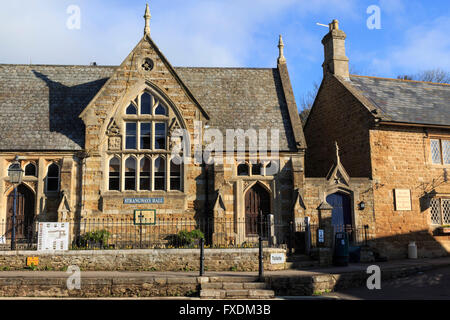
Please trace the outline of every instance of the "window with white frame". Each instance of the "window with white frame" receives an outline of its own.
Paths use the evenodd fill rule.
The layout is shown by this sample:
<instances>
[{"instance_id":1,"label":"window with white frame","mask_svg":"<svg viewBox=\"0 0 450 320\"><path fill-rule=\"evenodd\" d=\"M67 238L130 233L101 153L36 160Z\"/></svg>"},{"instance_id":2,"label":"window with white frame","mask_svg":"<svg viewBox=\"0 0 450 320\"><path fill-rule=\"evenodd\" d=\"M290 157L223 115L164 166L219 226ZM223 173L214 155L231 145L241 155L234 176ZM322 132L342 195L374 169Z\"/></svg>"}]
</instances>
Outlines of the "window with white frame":
<instances>
[{"instance_id":1,"label":"window with white frame","mask_svg":"<svg viewBox=\"0 0 450 320\"><path fill-rule=\"evenodd\" d=\"M140 185L139 189L143 191L145 190L147 191L151 191L151 158L145 156L141 159L140 164Z\"/></svg>"},{"instance_id":2,"label":"window with white frame","mask_svg":"<svg viewBox=\"0 0 450 320\"><path fill-rule=\"evenodd\" d=\"M175 165L171 160L168 139L169 110L166 104L149 92L145 91L131 101L124 110L122 117L123 125L123 140L122 151L116 151L108 156L109 171L108 190L113 191L182 191L183 165Z\"/></svg>"},{"instance_id":3,"label":"window with white frame","mask_svg":"<svg viewBox=\"0 0 450 320\"><path fill-rule=\"evenodd\" d=\"M450 138L449 140L439 139L430 139L431 160L433 164L443 164L445 165L450 164Z\"/></svg>"},{"instance_id":4,"label":"window with white frame","mask_svg":"<svg viewBox=\"0 0 450 320\"><path fill-rule=\"evenodd\" d=\"M113 157L109 162L109 190L115 190L119 191L120 189L120 159L117 157Z\"/></svg>"},{"instance_id":5,"label":"window with white frame","mask_svg":"<svg viewBox=\"0 0 450 320\"><path fill-rule=\"evenodd\" d=\"M440 198L434 198L430 200L430 211L431 223L434 225L450 225L450 196L447 198L442 197Z\"/></svg>"},{"instance_id":6,"label":"window with white frame","mask_svg":"<svg viewBox=\"0 0 450 320\"><path fill-rule=\"evenodd\" d=\"M164 103L147 92L146 91L130 103L130 105L126 108L124 117L125 125L125 133L124 146L125 150L166 150L167 144L167 136L168 110Z\"/></svg>"}]
</instances>

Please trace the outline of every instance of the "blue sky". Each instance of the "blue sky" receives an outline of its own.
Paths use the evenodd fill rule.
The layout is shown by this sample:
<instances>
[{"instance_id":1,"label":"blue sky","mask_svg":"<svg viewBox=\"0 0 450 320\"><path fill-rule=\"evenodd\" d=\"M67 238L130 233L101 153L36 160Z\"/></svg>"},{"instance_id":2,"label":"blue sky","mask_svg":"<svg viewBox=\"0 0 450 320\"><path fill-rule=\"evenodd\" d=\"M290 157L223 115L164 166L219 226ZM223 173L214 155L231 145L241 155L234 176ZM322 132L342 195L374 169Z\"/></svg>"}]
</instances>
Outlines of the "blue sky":
<instances>
[{"instance_id":1,"label":"blue sky","mask_svg":"<svg viewBox=\"0 0 450 320\"><path fill-rule=\"evenodd\" d=\"M390 0L231 0L151 0L150 5L152 17L151 24L151 35L173 66L264 67L276 67L278 35L283 35L288 66L297 102L322 78L323 49L321 41L328 29L315 24L327 24L333 19L338 19L347 36L346 47L352 71L357 74L387 77L395 77L400 74L413 74L423 70L439 67L450 71L450 5L448 0L419 1ZM119 65L143 35L145 0L40 0L2 0L0 15L0 40L2 44L0 52L0 63L27 64L87 64L94 61L101 65ZM69 30L65 24L70 16L66 9L71 5L77 5L81 12L80 29ZM380 7L381 29L369 29L366 22L371 15L366 12L371 4Z\"/></svg>"}]
</instances>

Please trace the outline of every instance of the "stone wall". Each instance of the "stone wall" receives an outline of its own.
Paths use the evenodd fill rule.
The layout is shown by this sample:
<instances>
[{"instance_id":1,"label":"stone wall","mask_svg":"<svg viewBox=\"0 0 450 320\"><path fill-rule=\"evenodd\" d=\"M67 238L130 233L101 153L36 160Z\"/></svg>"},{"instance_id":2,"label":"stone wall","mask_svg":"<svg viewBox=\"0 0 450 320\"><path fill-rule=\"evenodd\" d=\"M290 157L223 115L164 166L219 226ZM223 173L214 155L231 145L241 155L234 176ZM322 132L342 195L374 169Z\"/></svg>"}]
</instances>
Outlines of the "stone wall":
<instances>
[{"instance_id":1,"label":"stone wall","mask_svg":"<svg viewBox=\"0 0 450 320\"><path fill-rule=\"evenodd\" d=\"M13 189L10 183L7 170L9 166L14 160L15 156L19 154L22 167L23 170L27 164L32 163L36 166L36 176L23 176L23 184L32 191L34 197L33 201L34 207L33 213L38 221L58 221L58 209L62 209L65 213L64 220L73 218L77 213L79 209L81 201L80 182L81 177L80 166L80 160L75 152L22 152L18 153L10 152L3 152L0 156L0 194L4 195L0 199L0 222L6 220L7 202L7 198ZM46 180L48 167L53 163L58 164L60 172L60 183L59 190L50 192L46 191ZM61 206L61 195L63 191L66 196L66 202ZM1 236L4 234L4 230L0 229Z\"/></svg>"},{"instance_id":2,"label":"stone wall","mask_svg":"<svg viewBox=\"0 0 450 320\"><path fill-rule=\"evenodd\" d=\"M450 237L438 234L436 227L431 224L429 202L430 197L442 195L450 196L449 166L437 165L432 164L430 149L430 138L437 136L446 136L450 139L450 131L406 127L381 126L370 131L370 140L372 155L373 178L376 184L374 191L375 207L377 226L378 247L386 255L393 258L403 258L407 256L408 242L416 241L419 257L429 257L445 255L450 251ZM395 207L394 189L409 189L411 193L411 211L397 211Z\"/></svg>"},{"instance_id":3,"label":"stone wall","mask_svg":"<svg viewBox=\"0 0 450 320\"><path fill-rule=\"evenodd\" d=\"M26 268L26 257L39 257L39 263L38 270L65 270L68 266L76 265L83 271L199 271L199 249L156 249L154 250L90 250L70 251L53 254L32 251L0 252L0 270L20 270ZM205 270L210 271L258 271L258 249L205 249ZM286 269L286 264L270 264L270 253L287 253L284 249L271 249L264 249L264 264L265 270L282 270Z\"/></svg>"},{"instance_id":4,"label":"stone wall","mask_svg":"<svg viewBox=\"0 0 450 320\"><path fill-rule=\"evenodd\" d=\"M67 282L68 276L54 276L47 278L33 278L29 279L25 278L0 278L0 297L45 297L49 298L62 297L81 297L85 298L92 297L151 297L198 296L200 284L205 281L205 277L144 277L132 278L128 277L124 278L92 278L86 277L81 280L80 289L68 289Z\"/></svg>"},{"instance_id":5,"label":"stone wall","mask_svg":"<svg viewBox=\"0 0 450 320\"><path fill-rule=\"evenodd\" d=\"M340 150L341 162L351 177L371 177L371 172L369 135L367 127L371 119L369 111L362 105L356 97L348 92L346 87L333 75L328 74L323 81L312 109L304 128L304 132L308 147L306 154L305 167L306 177L325 177L335 158L335 151L334 142L338 142Z\"/></svg>"},{"instance_id":6,"label":"stone wall","mask_svg":"<svg viewBox=\"0 0 450 320\"><path fill-rule=\"evenodd\" d=\"M449 237L438 233L437 226L432 225L430 219L429 201L431 197L441 196L450 197L449 165L432 165L430 157L430 138L436 137L450 139L449 130L408 126L376 125L365 104L366 100L343 80L328 74L324 79L305 128L305 135L308 142L308 148L306 156L306 174L307 178L305 198L306 215L312 214L318 201L323 194L316 181L308 180L312 177L325 177L335 158L333 145L334 141L338 142L340 150L340 158L343 166L351 178L356 177L371 179L362 189L367 191L357 192L366 205L365 210L355 210L355 224L368 223L372 228L371 232L377 238L373 244L381 255L393 259L403 258L407 256L409 242L416 241L419 257L430 257L447 255L450 250ZM395 209L394 189L407 189L411 191L412 210L400 211Z\"/></svg>"},{"instance_id":7,"label":"stone wall","mask_svg":"<svg viewBox=\"0 0 450 320\"><path fill-rule=\"evenodd\" d=\"M178 121L179 126L189 132L190 140L194 141L194 121L205 121L205 114L188 94L158 50L152 43L143 39L119 67L81 115L86 127L86 138L85 147L90 156L86 161L86 168L84 176L84 183L83 214L86 216L110 214L122 214L131 213L133 208L123 204L123 197L165 197L165 203L152 206L153 209L172 211L176 210L193 216L196 212L196 203L204 201L202 190L197 188L197 180L202 174L201 167L192 162L184 166L183 183L184 193L178 191L162 192L108 192L107 174L109 165L108 161L113 155L122 154L124 129L123 118L124 111L130 102L145 90L151 90L153 95L164 101L168 108L168 126L174 121ZM118 127L119 133L114 138L121 138L122 142L112 148L109 142L108 126L114 121ZM150 71L143 69L142 64L145 58L152 58L155 67ZM166 212L171 215L178 212ZM190 146L194 149L194 142Z\"/></svg>"},{"instance_id":8,"label":"stone wall","mask_svg":"<svg viewBox=\"0 0 450 320\"><path fill-rule=\"evenodd\" d=\"M332 185L324 178L306 178L305 193L303 200L306 208L305 215L311 217L311 224L319 224L319 213L318 208L322 202L326 201L327 196L337 191L346 191L350 196L352 200L352 207L355 227L360 227L367 224L371 227L374 227L375 220L374 217L374 212L372 188L372 181L367 178L350 178L347 188L336 188ZM362 200L365 204L365 208L361 211L358 207L358 205Z\"/></svg>"}]
</instances>

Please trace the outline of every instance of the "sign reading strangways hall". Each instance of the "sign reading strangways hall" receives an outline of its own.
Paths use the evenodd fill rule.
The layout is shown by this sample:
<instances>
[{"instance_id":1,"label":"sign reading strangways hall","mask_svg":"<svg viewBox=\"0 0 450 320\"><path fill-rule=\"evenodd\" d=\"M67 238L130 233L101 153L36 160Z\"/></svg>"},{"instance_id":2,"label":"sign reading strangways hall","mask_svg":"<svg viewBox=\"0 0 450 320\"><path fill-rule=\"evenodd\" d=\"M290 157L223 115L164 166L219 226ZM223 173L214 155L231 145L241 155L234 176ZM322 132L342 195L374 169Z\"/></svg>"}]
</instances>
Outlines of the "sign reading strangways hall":
<instances>
[{"instance_id":1,"label":"sign reading strangways hall","mask_svg":"<svg viewBox=\"0 0 450 320\"><path fill-rule=\"evenodd\" d=\"M123 204L164 204L164 198L162 197L158 198L124 198Z\"/></svg>"},{"instance_id":2,"label":"sign reading strangways hall","mask_svg":"<svg viewBox=\"0 0 450 320\"><path fill-rule=\"evenodd\" d=\"M412 210L411 205L411 194L410 189L394 189L395 209L397 211L408 211Z\"/></svg>"}]
</instances>

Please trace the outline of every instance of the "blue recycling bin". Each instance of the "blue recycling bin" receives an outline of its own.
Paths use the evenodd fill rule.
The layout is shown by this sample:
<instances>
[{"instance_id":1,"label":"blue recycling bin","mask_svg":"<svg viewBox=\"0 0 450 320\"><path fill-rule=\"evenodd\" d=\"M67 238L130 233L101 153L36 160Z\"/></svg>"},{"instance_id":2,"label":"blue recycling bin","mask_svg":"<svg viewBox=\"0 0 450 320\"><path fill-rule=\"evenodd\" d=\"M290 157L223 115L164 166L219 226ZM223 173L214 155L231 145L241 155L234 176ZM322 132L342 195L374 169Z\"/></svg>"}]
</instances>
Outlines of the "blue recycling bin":
<instances>
[{"instance_id":1,"label":"blue recycling bin","mask_svg":"<svg viewBox=\"0 0 450 320\"><path fill-rule=\"evenodd\" d=\"M335 243L333 259L333 264L336 266L348 266L349 260L349 238L347 233L345 232L339 232L335 234Z\"/></svg>"}]
</instances>

